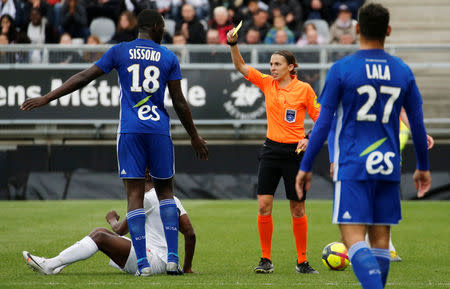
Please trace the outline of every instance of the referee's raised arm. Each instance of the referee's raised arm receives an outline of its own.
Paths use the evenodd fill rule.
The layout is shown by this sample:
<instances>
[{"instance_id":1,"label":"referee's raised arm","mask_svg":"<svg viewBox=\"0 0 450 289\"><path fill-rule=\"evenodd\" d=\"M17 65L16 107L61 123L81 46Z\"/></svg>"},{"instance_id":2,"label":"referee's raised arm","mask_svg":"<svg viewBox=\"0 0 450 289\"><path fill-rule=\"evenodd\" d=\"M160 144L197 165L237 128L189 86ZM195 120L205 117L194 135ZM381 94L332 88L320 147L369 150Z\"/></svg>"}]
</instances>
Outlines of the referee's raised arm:
<instances>
[{"instance_id":1,"label":"referee's raised arm","mask_svg":"<svg viewBox=\"0 0 450 289\"><path fill-rule=\"evenodd\" d=\"M233 62L234 65L237 70L246 77L248 76L249 72L248 66L245 64L244 60L241 55L237 46L237 42L238 34L233 35L233 31L234 32L236 28L234 28L227 32L227 43L230 47L231 54Z\"/></svg>"}]
</instances>

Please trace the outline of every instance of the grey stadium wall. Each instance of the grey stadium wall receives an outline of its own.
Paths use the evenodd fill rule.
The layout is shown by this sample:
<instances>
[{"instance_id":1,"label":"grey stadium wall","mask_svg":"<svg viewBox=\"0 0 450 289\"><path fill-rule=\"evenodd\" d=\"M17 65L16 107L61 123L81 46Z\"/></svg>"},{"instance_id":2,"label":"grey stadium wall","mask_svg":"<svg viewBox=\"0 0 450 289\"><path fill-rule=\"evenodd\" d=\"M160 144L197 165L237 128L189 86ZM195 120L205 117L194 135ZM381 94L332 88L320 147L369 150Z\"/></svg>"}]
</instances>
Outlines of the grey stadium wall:
<instances>
[{"instance_id":1,"label":"grey stadium wall","mask_svg":"<svg viewBox=\"0 0 450 289\"><path fill-rule=\"evenodd\" d=\"M55 145L45 146L18 146L16 150L0 151L0 199L25 199L30 200L59 199L125 199L124 189L116 171L116 155L115 146L110 145L98 146L81 146ZM175 145L176 173L174 187L176 195L183 198L208 199L250 199L256 197L257 170L258 163L257 156L260 145L209 145L210 159L206 161L196 160L191 147L186 145ZM430 162L432 171L433 183L431 190L426 199L450 200L450 144L438 144L430 152ZM328 175L329 169L328 152L325 145L315 162L313 170L315 175L308 199L332 199L332 182ZM415 199L415 191L412 181L412 174L415 168L415 152L412 144L408 144L404 150L401 189L402 199ZM276 192L276 198L285 199L282 180Z\"/></svg>"}]
</instances>

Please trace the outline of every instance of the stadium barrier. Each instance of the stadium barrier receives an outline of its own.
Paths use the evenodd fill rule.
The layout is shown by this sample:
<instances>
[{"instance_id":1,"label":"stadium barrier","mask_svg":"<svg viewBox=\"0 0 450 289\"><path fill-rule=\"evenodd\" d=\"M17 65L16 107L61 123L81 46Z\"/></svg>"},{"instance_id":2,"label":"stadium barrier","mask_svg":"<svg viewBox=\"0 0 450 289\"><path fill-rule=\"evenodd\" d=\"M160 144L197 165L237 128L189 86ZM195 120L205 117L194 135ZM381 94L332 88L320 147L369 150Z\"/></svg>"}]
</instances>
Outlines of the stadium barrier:
<instances>
[{"instance_id":1,"label":"stadium barrier","mask_svg":"<svg viewBox=\"0 0 450 289\"><path fill-rule=\"evenodd\" d=\"M0 139L16 140L21 139L38 140L43 138L48 139L115 139L120 91L117 82L117 75L113 73L101 78L80 90L53 102L51 105L32 112L23 112L18 109L25 99L41 95L57 87L70 76L80 70L88 67L108 49L110 45L16 45L0 45L0 73L2 81L0 85ZM261 92L246 81L233 67L228 47L221 45L188 45L182 46L166 45L179 56L183 74L182 87L201 134L211 139L262 139L265 133L265 115L264 98ZM388 45L387 50L392 54L401 56L415 72L424 100L425 115L428 132L438 138L448 138L450 134L450 100L447 94L450 88L450 84L447 80L450 70L450 45ZM346 46L325 45L308 47L286 46L282 47L293 51L300 65L299 69L300 79L309 80L314 89L319 93L324 83L327 71L334 61L359 49L356 45ZM246 62L263 71L267 71L269 58L272 52L281 48L275 45L240 45L240 49ZM175 139L186 139L186 134L175 116L172 123L172 134ZM165 103L170 114L174 116L169 95L166 93ZM306 123L309 128L312 123L307 117Z\"/></svg>"},{"instance_id":2,"label":"stadium barrier","mask_svg":"<svg viewBox=\"0 0 450 289\"><path fill-rule=\"evenodd\" d=\"M15 150L0 151L0 199L25 200L95 199L125 199L123 184L117 174L116 149L114 145L91 145L87 146L65 145L31 145L29 146L18 146ZM257 158L261 144L247 145L209 145L210 157L208 161L196 160L191 147L187 145L175 145L176 174L174 181L174 190L176 195L183 198L206 199L256 199L257 169L258 165ZM431 190L425 199L450 200L450 174L448 158L450 154L450 144L441 144L429 152L433 181ZM333 188L329 173L328 150L324 147L319 154L313 166L314 176L312 186L308 194L308 199L331 199ZM402 200L412 200L416 198L416 192L411 178L416 166L413 144L408 144L403 154L401 189ZM284 185L281 180L276 193L276 199L285 199Z\"/></svg>"},{"instance_id":3,"label":"stadium barrier","mask_svg":"<svg viewBox=\"0 0 450 289\"><path fill-rule=\"evenodd\" d=\"M122 185L116 175L115 142L119 111L119 91L116 74L112 73L67 96L55 101L50 105L31 112L23 112L18 108L27 98L39 96L58 86L74 73L88 67L108 49L109 45L90 46L34 45L0 45L0 199L61 199L84 198L124 198ZM177 140L176 151L176 161L177 179L174 184L177 196L193 198L255 198L257 162L256 154L266 131L264 100L259 90L248 83L233 67L228 46L197 45L167 46L179 56L183 74L182 89L192 110L195 121L201 135L209 140L217 138L219 145L210 145L211 159L206 163L194 160L191 148L181 143L188 138L171 106L170 99L166 92L165 101L168 111L172 116L172 137ZM388 45L387 50L393 54L401 56L414 72L424 99L425 121L428 132L438 139L450 138L450 99L447 94L450 89L450 45ZM325 46L308 47L286 46L281 48L293 51L299 63L300 79L309 80L317 94L321 90L328 70L334 61L357 50L357 46ZM430 152L430 161L433 172L432 197L438 199L450 199L449 146L444 140ZM312 198L331 198L331 183L328 177L328 160L326 149L322 149L314 171L317 177L311 191ZM268 63L271 53L282 47L266 45L239 46L247 63L264 72L268 71ZM403 161L405 173L402 180L403 199L413 199L415 194L410 175L415 166L413 146L408 143ZM110 144L99 148L94 147L96 142ZM307 129L311 127L312 121L306 118ZM85 145L74 146L77 141ZM281 191L277 196L284 198ZM79 169L86 168L88 172Z\"/></svg>"}]
</instances>

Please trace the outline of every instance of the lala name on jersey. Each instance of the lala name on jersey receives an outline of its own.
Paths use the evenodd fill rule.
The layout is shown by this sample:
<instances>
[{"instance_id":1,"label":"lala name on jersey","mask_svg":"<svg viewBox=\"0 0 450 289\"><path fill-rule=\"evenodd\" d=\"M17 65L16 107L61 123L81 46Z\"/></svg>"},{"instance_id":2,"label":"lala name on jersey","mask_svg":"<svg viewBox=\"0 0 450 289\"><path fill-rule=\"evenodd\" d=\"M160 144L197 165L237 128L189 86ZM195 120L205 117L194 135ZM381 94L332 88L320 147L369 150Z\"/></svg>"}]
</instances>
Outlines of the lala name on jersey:
<instances>
[{"instance_id":1,"label":"lala name on jersey","mask_svg":"<svg viewBox=\"0 0 450 289\"><path fill-rule=\"evenodd\" d=\"M151 48L131 48L133 49L129 49L129 52L130 60L136 59L137 60L141 59L144 60L156 61L156 62L160 60L161 54L159 51L154 50Z\"/></svg>"},{"instance_id":2,"label":"lala name on jersey","mask_svg":"<svg viewBox=\"0 0 450 289\"><path fill-rule=\"evenodd\" d=\"M388 65L376 64L365 64L366 70L366 74L368 79L374 79L389 80L391 79L389 66Z\"/></svg>"}]
</instances>

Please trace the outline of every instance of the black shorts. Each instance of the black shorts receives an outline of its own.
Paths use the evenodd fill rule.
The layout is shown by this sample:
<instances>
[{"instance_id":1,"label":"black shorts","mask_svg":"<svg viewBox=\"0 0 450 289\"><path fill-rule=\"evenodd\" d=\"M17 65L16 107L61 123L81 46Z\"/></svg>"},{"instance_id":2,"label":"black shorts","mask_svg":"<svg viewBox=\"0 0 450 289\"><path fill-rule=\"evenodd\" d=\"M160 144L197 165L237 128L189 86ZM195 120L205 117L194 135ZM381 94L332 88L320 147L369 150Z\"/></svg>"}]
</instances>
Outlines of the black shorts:
<instances>
[{"instance_id":1,"label":"black shorts","mask_svg":"<svg viewBox=\"0 0 450 289\"><path fill-rule=\"evenodd\" d=\"M281 177L284 179L285 189L287 199L296 201L304 201L306 198L306 190L302 199L299 200L295 188L295 183L297 174L299 170L299 166L304 152L297 154L295 151L298 144L285 144L266 139L266 140L259 153L258 181L257 194L260 195L274 195Z\"/></svg>"}]
</instances>

